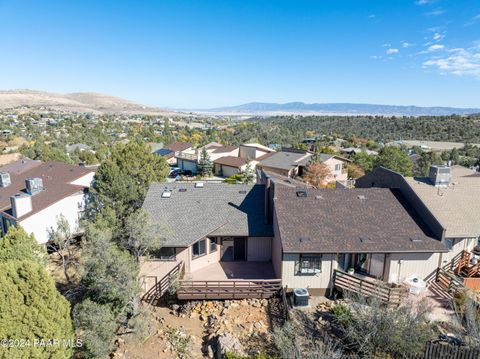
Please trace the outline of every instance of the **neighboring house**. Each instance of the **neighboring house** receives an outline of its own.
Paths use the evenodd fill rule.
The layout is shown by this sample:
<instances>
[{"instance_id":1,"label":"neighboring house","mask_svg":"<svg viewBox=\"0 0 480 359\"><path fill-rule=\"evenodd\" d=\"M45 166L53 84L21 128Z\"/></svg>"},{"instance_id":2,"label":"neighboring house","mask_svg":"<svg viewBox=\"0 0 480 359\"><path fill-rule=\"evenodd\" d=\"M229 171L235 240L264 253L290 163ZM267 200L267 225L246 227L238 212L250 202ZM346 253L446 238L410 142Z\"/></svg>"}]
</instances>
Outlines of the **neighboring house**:
<instances>
[{"instance_id":1,"label":"neighboring house","mask_svg":"<svg viewBox=\"0 0 480 359\"><path fill-rule=\"evenodd\" d=\"M274 278L271 262L273 227L266 223L264 208L265 185L239 185L197 182L193 183L172 185L161 183L155 183L150 186L143 207L165 238L162 249L153 256L154 261L147 262L142 265L141 274L148 276L154 275L162 277L177 264L183 261L185 268L186 277L201 280L211 279L222 272L222 263L239 261L248 262L261 262L253 265L259 272L254 271L250 274L258 278ZM226 272L227 279L237 279Z\"/></svg>"},{"instance_id":2,"label":"neighboring house","mask_svg":"<svg viewBox=\"0 0 480 359\"><path fill-rule=\"evenodd\" d=\"M430 176L421 178L407 177L382 167L376 169L357 180L356 186L364 188L373 187L395 188L399 190L417 210L424 222L428 224L435 234L450 251L442 256L441 265L443 266L447 264L464 250L470 251L478 244L480 237L480 175L475 171L459 166L431 166L430 171Z\"/></svg>"},{"instance_id":3,"label":"neighboring house","mask_svg":"<svg viewBox=\"0 0 480 359\"><path fill-rule=\"evenodd\" d=\"M160 148L153 151L155 153L165 158L168 164L173 165L177 165L177 161L176 154L186 151L191 151L193 148L193 144L189 142L174 142L164 147Z\"/></svg>"},{"instance_id":4,"label":"neighboring house","mask_svg":"<svg viewBox=\"0 0 480 359\"><path fill-rule=\"evenodd\" d=\"M94 170L88 167L71 165L53 161L44 162L25 159L0 167L0 212L2 235L6 232L11 225L21 225L29 233L33 233L37 241L42 244L47 242L49 238L49 230L56 228L58 218L61 214L68 220L72 233L79 233L79 220L85 204L85 195L93 180Z\"/></svg>"},{"instance_id":5,"label":"neighboring house","mask_svg":"<svg viewBox=\"0 0 480 359\"><path fill-rule=\"evenodd\" d=\"M326 178L326 182L331 182L335 181L342 182L346 182L348 178L348 165L351 161L348 159L340 156L328 154L321 153L313 156L312 160L317 160L326 165L330 169L331 176Z\"/></svg>"},{"instance_id":6,"label":"neighboring house","mask_svg":"<svg viewBox=\"0 0 480 359\"><path fill-rule=\"evenodd\" d=\"M198 161L200 160L201 154L205 147L211 161L213 162L219 158L229 156L238 157L239 148L235 146L225 145L215 142L212 142L204 146L196 149L190 148L186 150L181 151L174 153L177 160L177 166L183 170L188 170L195 174L198 172Z\"/></svg>"},{"instance_id":7,"label":"neighboring house","mask_svg":"<svg viewBox=\"0 0 480 359\"><path fill-rule=\"evenodd\" d=\"M267 155L268 157L259 161L257 165L257 168L291 178L303 175L305 168L309 162L314 160L319 161L330 168L331 176L325 180L328 182L338 181L342 182L348 180L348 172L347 167L350 160L340 156L320 153L321 154L314 154L308 151L293 149L283 149L282 151Z\"/></svg>"},{"instance_id":8,"label":"neighboring house","mask_svg":"<svg viewBox=\"0 0 480 359\"><path fill-rule=\"evenodd\" d=\"M229 156L225 156L217 159L213 161L214 167L214 173L216 176L229 177L246 170L248 165L248 163L246 159L239 157Z\"/></svg>"},{"instance_id":9,"label":"neighboring house","mask_svg":"<svg viewBox=\"0 0 480 359\"><path fill-rule=\"evenodd\" d=\"M284 149L281 151L269 155L265 158L261 158L257 165L257 168L284 176L291 177L301 176L305 167L310 160L313 154L307 151L292 149Z\"/></svg>"},{"instance_id":10,"label":"neighboring house","mask_svg":"<svg viewBox=\"0 0 480 359\"><path fill-rule=\"evenodd\" d=\"M334 287L334 270L346 271L352 267L360 277L371 277L393 283L399 283L412 275L418 275L425 278L432 274L438 266L440 253L448 251L443 244L432 235L415 212L405 201L397 191L388 189L300 189L281 185L274 188L275 196L273 200L273 221L274 235L272 259L276 275L282 278L282 284L292 288L309 288L310 294L324 294Z\"/></svg>"}]
</instances>

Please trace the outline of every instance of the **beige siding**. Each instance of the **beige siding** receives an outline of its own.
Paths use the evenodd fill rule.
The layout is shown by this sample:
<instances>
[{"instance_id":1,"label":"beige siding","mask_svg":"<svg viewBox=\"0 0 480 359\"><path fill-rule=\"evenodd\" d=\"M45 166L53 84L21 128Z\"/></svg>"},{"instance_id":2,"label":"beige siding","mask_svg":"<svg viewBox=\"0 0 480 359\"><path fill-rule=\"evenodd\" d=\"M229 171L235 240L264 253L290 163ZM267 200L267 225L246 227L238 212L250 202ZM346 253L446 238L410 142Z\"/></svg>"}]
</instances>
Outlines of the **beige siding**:
<instances>
[{"instance_id":1,"label":"beige siding","mask_svg":"<svg viewBox=\"0 0 480 359\"><path fill-rule=\"evenodd\" d=\"M322 262L321 273L313 275L296 275L295 270L295 263L299 258L299 254L284 253L283 255L282 270L282 283L290 288L303 288L322 289L331 288L333 284L333 270L337 268L337 258L335 254L322 254Z\"/></svg>"},{"instance_id":2,"label":"beige siding","mask_svg":"<svg viewBox=\"0 0 480 359\"><path fill-rule=\"evenodd\" d=\"M272 258L272 238L268 237L249 237L247 247L248 248L247 259L249 261L270 261Z\"/></svg>"},{"instance_id":3,"label":"beige siding","mask_svg":"<svg viewBox=\"0 0 480 359\"><path fill-rule=\"evenodd\" d=\"M192 258L192 246L189 247L190 269L189 271L192 272L205 267L209 265L220 261L221 246L217 243L217 250L212 253L209 252L210 248L209 247L209 241L207 238L206 247L206 254L200 257Z\"/></svg>"},{"instance_id":4,"label":"beige siding","mask_svg":"<svg viewBox=\"0 0 480 359\"><path fill-rule=\"evenodd\" d=\"M408 277L415 274L425 279L435 272L439 263L440 253L395 253L390 255L389 272L388 281L394 283L401 283Z\"/></svg>"}]
</instances>

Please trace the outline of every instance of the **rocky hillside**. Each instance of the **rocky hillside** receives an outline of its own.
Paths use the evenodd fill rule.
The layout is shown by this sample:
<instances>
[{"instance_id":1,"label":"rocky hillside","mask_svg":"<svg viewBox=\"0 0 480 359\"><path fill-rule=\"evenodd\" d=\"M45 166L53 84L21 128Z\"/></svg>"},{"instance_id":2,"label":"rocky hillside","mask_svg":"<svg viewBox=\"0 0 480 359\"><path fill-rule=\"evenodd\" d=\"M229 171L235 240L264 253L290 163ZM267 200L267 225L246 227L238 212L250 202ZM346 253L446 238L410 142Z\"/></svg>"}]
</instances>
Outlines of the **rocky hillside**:
<instances>
[{"instance_id":1,"label":"rocky hillside","mask_svg":"<svg viewBox=\"0 0 480 359\"><path fill-rule=\"evenodd\" d=\"M8 91L0 91L0 110L11 109L19 111L38 111L49 110L70 112L111 113L140 114L169 114L168 110L141 105L128 100L108 95L96 93L78 93L64 94L27 90L10 90Z\"/></svg>"}]
</instances>

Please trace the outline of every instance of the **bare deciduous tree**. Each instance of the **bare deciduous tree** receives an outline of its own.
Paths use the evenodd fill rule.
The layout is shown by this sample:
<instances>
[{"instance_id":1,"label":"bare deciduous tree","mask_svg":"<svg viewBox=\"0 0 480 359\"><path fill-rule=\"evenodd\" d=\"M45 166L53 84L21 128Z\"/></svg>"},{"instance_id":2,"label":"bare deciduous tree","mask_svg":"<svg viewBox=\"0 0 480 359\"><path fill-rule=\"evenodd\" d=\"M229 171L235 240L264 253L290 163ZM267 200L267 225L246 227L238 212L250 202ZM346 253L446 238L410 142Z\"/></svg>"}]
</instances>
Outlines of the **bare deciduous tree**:
<instances>
[{"instance_id":1,"label":"bare deciduous tree","mask_svg":"<svg viewBox=\"0 0 480 359\"><path fill-rule=\"evenodd\" d=\"M322 163L318 162L312 162L306 167L306 171L304 175L304 181L316 188L320 188L325 186L328 182L329 178L331 178L332 174L328 166Z\"/></svg>"},{"instance_id":2,"label":"bare deciduous tree","mask_svg":"<svg viewBox=\"0 0 480 359\"><path fill-rule=\"evenodd\" d=\"M49 229L49 240L47 244L48 249L58 254L61 260L64 274L66 280L70 283L71 279L68 271L71 266L75 261L75 258L72 251L72 246L74 242L74 237L71 230L70 225L68 221L63 214L57 217L57 225L56 229L52 228Z\"/></svg>"}]
</instances>

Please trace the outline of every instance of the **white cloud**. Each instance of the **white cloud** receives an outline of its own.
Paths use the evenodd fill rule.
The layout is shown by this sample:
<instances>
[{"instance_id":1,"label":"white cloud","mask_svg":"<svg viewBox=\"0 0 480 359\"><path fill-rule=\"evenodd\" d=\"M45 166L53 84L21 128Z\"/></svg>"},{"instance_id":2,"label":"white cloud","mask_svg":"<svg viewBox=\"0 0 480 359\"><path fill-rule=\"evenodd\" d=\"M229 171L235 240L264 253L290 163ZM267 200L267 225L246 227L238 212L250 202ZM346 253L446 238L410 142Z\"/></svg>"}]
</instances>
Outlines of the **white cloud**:
<instances>
[{"instance_id":1,"label":"white cloud","mask_svg":"<svg viewBox=\"0 0 480 359\"><path fill-rule=\"evenodd\" d=\"M480 46L473 44L475 45L467 49L461 48L457 48L448 50L446 55L442 57L433 57L423 62L423 68L434 68L438 70L443 74L452 74L460 76L467 76L480 78Z\"/></svg>"},{"instance_id":2,"label":"white cloud","mask_svg":"<svg viewBox=\"0 0 480 359\"><path fill-rule=\"evenodd\" d=\"M433 36L433 38L432 36L433 40L438 41L444 38L446 36L440 33L436 32Z\"/></svg>"},{"instance_id":3,"label":"white cloud","mask_svg":"<svg viewBox=\"0 0 480 359\"><path fill-rule=\"evenodd\" d=\"M408 48L416 45L408 42L402 42L402 47L404 48Z\"/></svg>"},{"instance_id":4,"label":"white cloud","mask_svg":"<svg viewBox=\"0 0 480 359\"><path fill-rule=\"evenodd\" d=\"M416 3L418 5L424 5L434 2L434 0L417 0Z\"/></svg>"},{"instance_id":5,"label":"white cloud","mask_svg":"<svg viewBox=\"0 0 480 359\"><path fill-rule=\"evenodd\" d=\"M370 14L368 17L371 19L375 18L377 16L374 14Z\"/></svg>"},{"instance_id":6,"label":"white cloud","mask_svg":"<svg viewBox=\"0 0 480 359\"><path fill-rule=\"evenodd\" d=\"M470 26L475 24L480 23L480 14L478 14L472 18L471 19L471 20L466 23L465 22L465 26Z\"/></svg>"},{"instance_id":7,"label":"white cloud","mask_svg":"<svg viewBox=\"0 0 480 359\"><path fill-rule=\"evenodd\" d=\"M385 43L380 46L384 47L389 47L393 46L389 43Z\"/></svg>"},{"instance_id":8,"label":"white cloud","mask_svg":"<svg viewBox=\"0 0 480 359\"><path fill-rule=\"evenodd\" d=\"M444 45L438 44L434 44L436 45L431 45L427 50L428 52L432 52L444 49L445 47Z\"/></svg>"},{"instance_id":9,"label":"white cloud","mask_svg":"<svg viewBox=\"0 0 480 359\"><path fill-rule=\"evenodd\" d=\"M390 55L399 53L399 49L393 48L389 48L388 50L387 48L386 54L389 54Z\"/></svg>"},{"instance_id":10,"label":"white cloud","mask_svg":"<svg viewBox=\"0 0 480 359\"><path fill-rule=\"evenodd\" d=\"M439 16L445 13L446 11L440 8L438 8L434 10L429 12L424 13L425 16Z\"/></svg>"}]
</instances>

